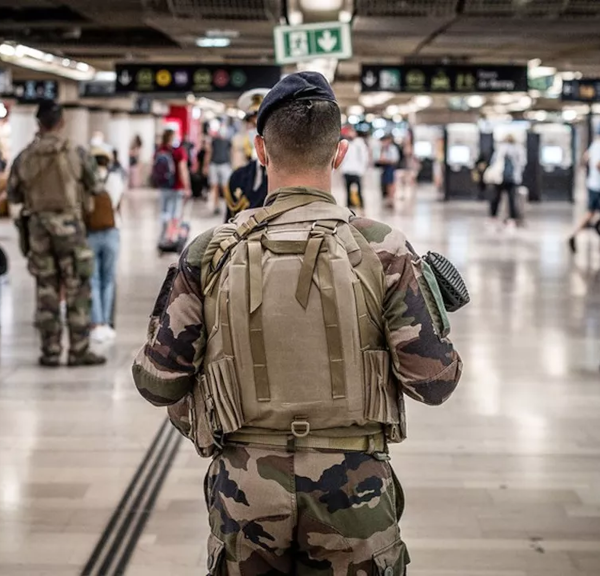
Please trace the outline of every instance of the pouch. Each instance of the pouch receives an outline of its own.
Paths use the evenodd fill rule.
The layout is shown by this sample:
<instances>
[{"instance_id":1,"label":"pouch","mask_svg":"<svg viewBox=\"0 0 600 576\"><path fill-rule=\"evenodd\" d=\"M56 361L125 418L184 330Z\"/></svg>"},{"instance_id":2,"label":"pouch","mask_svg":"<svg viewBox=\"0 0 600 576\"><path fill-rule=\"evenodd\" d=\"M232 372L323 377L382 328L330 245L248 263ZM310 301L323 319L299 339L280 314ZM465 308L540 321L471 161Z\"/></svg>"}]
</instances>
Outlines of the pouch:
<instances>
[{"instance_id":1,"label":"pouch","mask_svg":"<svg viewBox=\"0 0 600 576\"><path fill-rule=\"evenodd\" d=\"M396 541L377 552L373 556L373 576L405 576L407 567L410 562L410 558L405 545L399 537Z\"/></svg>"},{"instance_id":2,"label":"pouch","mask_svg":"<svg viewBox=\"0 0 600 576\"><path fill-rule=\"evenodd\" d=\"M225 552L224 543L217 537L211 533L208 539L208 545L207 568L208 572L207 576L225 576Z\"/></svg>"},{"instance_id":3,"label":"pouch","mask_svg":"<svg viewBox=\"0 0 600 576\"><path fill-rule=\"evenodd\" d=\"M233 358L225 357L209 364L206 369L205 378L208 388L208 395L213 403L214 412L217 422L214 423L222 433L226 434L235 432L243 426L244 422L238 381Z\"/></svg>"},{"instance_id":4,"label":"pouch","mask_svg":"<svg viewBox=\"0 0 600 576\"><path fill-rule=\"evenodd\" d=\"M74 258L75 270L78 277L83 280L88 280L92 277L94 269L94 252L88 247L75 249Z\"/></svg>"},{"instance_id":5,"label":"pouch","mask_svg":"<svg viewBox=\"0 0 600 576\"><path fill-rule=\"evenodd\" d=\"M368 350L363 353L365 391L365 418L370 421L378 422L384 424L398 424L400 420L398 411L396 383L392 377L390 367L390 353L386 350Z\"/></svg>"}]
</instances>

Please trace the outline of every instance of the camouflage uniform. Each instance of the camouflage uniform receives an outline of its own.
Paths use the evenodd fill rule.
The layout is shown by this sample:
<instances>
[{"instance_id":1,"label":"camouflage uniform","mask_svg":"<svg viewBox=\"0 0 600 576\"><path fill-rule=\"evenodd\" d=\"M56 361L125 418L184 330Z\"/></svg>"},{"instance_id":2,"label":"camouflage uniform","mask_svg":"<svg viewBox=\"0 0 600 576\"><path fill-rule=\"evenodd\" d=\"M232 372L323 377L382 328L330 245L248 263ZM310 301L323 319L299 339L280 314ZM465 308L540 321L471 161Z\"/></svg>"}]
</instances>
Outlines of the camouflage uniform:
<instances>
[{"instance_id":1,"label":"camouflage uniform","mask_svg":"<svg viewBox=\"0 0 600 576\"><path fill-rule=\"evenodd\" d=\"M79 358L87 353L89 346L91 295L90 280L93 267L93 254L87 245L85 229L81 214L85 197L96 191L95 162L81 147L77 151L82 167L80 184L81 192L80 205L75 209L65 206L65 212L37 212L30 209L29 191L24 184L23 172L32 146L45 140L61 141L59 136L47 134L25 149L14 161L8 181L8 197L11 204L24 206L31 214L28 225L30 249L28 256L28 269L35 279L37 288L36 323L41 335L42 358L56 363L62 352L62 324L60 316L61 291L64 290L67 306L67 322L70 339L69 359Z\"/></svg>"},{"instance_id":2,"label":"camouflage uniform","mask_svg":"<svg viewBox=\"0 0 600 576\"><path fill-rule=\"evenodd\" d=\"M402 491L383 453L341 452L311 449L289 453L284 449L229 444L226 439L225 447L215 458L208 472L205 489L210 518L209 569L211 575L228 574L250 576L264 574L403 575L408 559L398 526L403 507ZM417 258L403 235L384 224L363 218L355 218L350 222L365 238L381 262L386 280L383 316L393 370L403 392L418 401L433 405L441 404L451 395L460 377L462 364L438 317L431 313L421 280L411 262ZM136 358L133 371L136 384L143 397L157 406L168 406L173 423L186 435L190 433L185 400L202 368L208 334L204 322L200 264L214 231L208 231L196 239L182 257L179 264L170 269L152 315L147 343ZM321 193L326 201L335 202L332 196ZM275 194L268 198L268 203L278 202Z\"/></svg>"}]
</instances>

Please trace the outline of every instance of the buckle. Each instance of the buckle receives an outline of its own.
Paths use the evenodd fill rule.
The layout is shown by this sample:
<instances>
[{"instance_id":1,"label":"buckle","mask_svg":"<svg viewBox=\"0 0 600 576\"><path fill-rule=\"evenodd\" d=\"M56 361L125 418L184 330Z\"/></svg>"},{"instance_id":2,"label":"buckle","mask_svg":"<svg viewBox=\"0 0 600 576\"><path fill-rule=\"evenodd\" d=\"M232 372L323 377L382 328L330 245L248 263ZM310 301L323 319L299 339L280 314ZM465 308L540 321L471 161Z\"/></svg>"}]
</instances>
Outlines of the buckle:
<instances>
[{"instance_id":1,"label":"buckle","mask_svg":"<svg viewBox=\"0 0 600 576\"><path fill-rule=\"evenodd\" d=\"M291 431L294 437L299 438L304 438L308 436L310 431L310 425L308 421L304 420L294 420L291 425Z\"/></svg>"}]
</instances>

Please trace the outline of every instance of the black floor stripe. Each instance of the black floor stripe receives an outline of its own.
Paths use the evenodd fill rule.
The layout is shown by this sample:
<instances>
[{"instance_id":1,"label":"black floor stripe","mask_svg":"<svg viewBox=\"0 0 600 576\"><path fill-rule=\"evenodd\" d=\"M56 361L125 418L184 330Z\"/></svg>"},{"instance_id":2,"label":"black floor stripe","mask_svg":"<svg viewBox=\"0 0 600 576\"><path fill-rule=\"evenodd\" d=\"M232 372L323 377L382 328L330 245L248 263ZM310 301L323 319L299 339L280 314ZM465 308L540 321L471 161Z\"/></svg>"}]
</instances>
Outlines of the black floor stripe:
<instances>
[{"instance_id":1,"label":"black floor stripe","mask_svg":"<svg viewBox=\"0 0 600 576\"><path fill-rule=\"evenodd\" d=\"M114 575L119 576L124 575L132 555L151 515L165 480L171 468L180 446L183 439L181 435L175 432L175 438L171 445L165 464L157 479L155 484L145 506L139 513L136 526L134 528L128 543L115 570Z\"/></svg>"},{"instance_id":2,"label":"black floor stripe","mask_svg":"<svg viewBox=\"0 0 600 576\"><path fill-rule=\"evenodd\" d=\"M168 427L168 419L165 419L154 438L125 492L112 515L90 557L82 571L80 576L91 576L97 563L101 557L104 550L118 524L121 517L128 507L129 501L135 492L139 482L146 470L159 444L161 439Z\"/></svg>"},{"instance_id":3,"label":"black floor stripe","mask_svg":"<svg viewBox=\"0 0 600 576\"><path fill-rule=\"evenodd\" d=\"M98 573L103 576L110 574L110 569L118 558L120 550L126 543L126 539L130 528L134 520L138 514L143 508L143 504L152 482L157 473L166 454L172 438L177 433L174 428L171 428L162 441L162 445L148 473L145 478L141 487L131 505L106 555L104 560L99 569Z\"/></svg>"}]
</instances>

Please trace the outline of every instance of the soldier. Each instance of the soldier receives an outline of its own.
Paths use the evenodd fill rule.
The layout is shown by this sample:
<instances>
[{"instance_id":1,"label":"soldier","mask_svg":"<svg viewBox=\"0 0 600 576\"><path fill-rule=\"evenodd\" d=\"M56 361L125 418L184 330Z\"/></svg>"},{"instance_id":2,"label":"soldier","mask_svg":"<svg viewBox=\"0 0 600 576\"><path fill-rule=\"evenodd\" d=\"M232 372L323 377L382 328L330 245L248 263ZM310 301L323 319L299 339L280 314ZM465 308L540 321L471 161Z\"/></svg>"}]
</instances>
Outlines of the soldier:
<instances>
[{"instance_id":1,"label":"soldier","mask_svg":"<svg viewBox=\"0 0 600 576\"><path fill-rule=\"evenodd\" d=\"M244 93L238 100L237 107L245 113L246 132L239 135L238 143L243 150L247 163L235 170L230 177L229 184L225 191L225 197L227 205L226 222L242 210L263 206L267 193L267 180L264 167L260 165L253 145L256 132L256 121L259 108L269 89L255 89Z\"/></svg>"},{"instance_id":2,"label":"soldier","mask_svg":"<svg viewBox=\"0 0 600 576\"><path fill-rule=\"evenodd\" d=\"M404 575L409 558L398 527L404 504L402 489L389 463L388 444L405 439L404 395L433 406L450 397L460 378L462 364L448 337L449 328L438 287L428 265L415 254L403 234L379 222L354 217L348 209L337 206L331 192L332 170L341 165L348 143L340 140L341 114L330 86L320 73L300 72L283 78L264 99L257 118L257 155L268 172L269 194L264 208L242 212L233 222L200 235L169 272L153 311L148 341L134 362L133 375L141 395L156 406L167 406L173 424L192 440L200 455L213 457L205 482L211 532L208 544L208 570L211 575Z\"/></svg>"},{"instance_id":3,"label":"soldier","mask_svg":"<svg viewBox=\"0 0 600 576\"><path fill-rule=\"evenodd\" d=\"M70 338L68 366L91 366L105 363L105 359L89 351L90 313L91 300L90 279L93 268L93 252L88 248L82 214L85 198L95 191L96 184L93 161L82 148L78 148L60 134L64 124L62 106L52 101L45 101L40 104L37 114L39 133L34 141L15 159L9 179L9 200L13 214L22 214L19 219L23 250L28 259L28 267L37 284L37 303L36 324L41 334L42 352L39 362L42 366L56 367L60 366L62 327L60 312L60 293L64 290L67 306L67 321Z\"/></svg>"}]
</instances>

